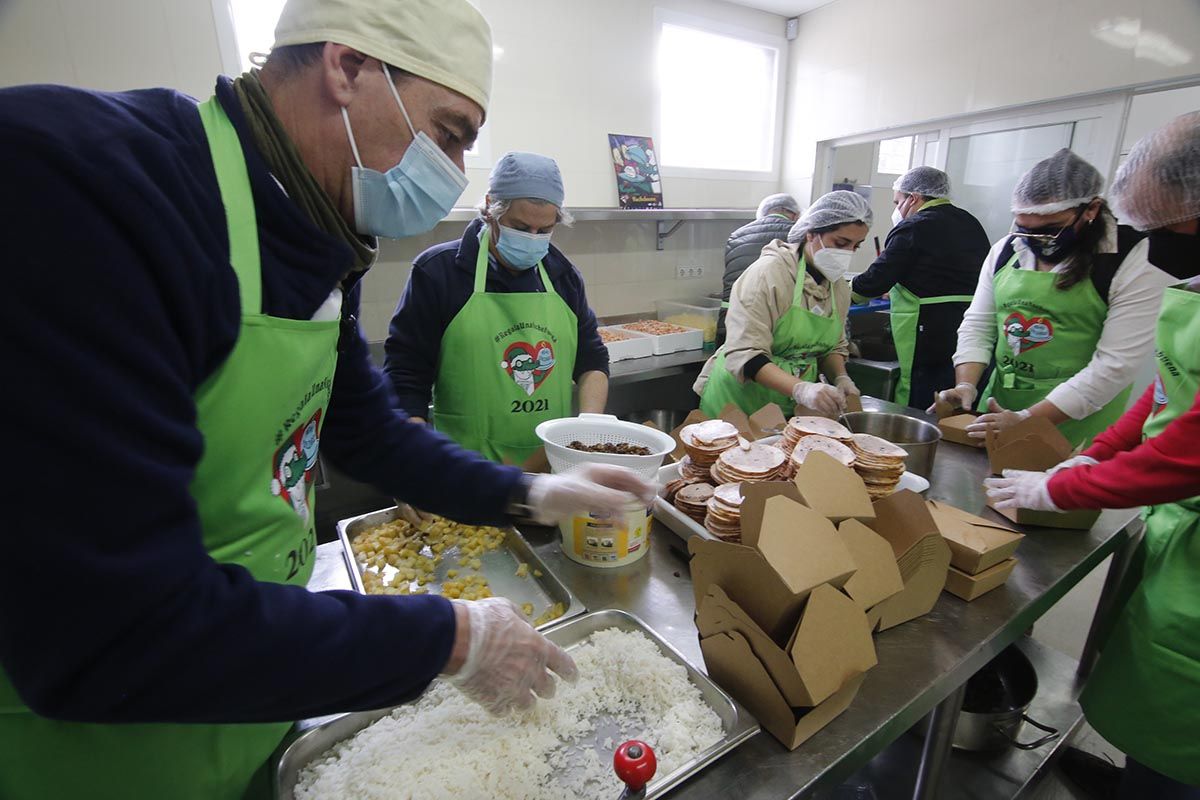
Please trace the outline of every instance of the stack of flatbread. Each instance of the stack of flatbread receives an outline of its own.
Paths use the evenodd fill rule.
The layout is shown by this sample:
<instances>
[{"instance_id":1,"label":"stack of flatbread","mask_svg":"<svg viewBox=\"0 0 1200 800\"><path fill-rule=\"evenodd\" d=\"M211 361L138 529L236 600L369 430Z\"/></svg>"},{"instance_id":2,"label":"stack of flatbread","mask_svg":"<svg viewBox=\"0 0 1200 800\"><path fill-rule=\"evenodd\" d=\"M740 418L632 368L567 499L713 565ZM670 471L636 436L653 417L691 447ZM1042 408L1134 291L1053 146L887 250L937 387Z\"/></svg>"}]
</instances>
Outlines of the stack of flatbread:
<instances>
[{"instance_id":1,"label":"stack of flatbread","mask_svg":"<svg viewBox=\"0 0 1200 800\"><path fill-rule=\"evenodd\" d=\"M851 440L852 432L839 423L823 417L811 416L798 416L790 419L784 431L781 446L786 453L791 454L798 442L809 436L823 436L848 445Z\"/></svg>"},{"instance_id":2,"label":"stack of flatbread","mask_svg":"<svg viewBox=\"0 0 1200 800\"><path fill-rule=\"evenodd\" d=\"M714 464L722 452L738 444L739 432L735 426L723 420L715 419L689 425L680 430L679 436L688 455L695 467L707 469Z\"/></svg>"},{"instance_id":3,"label":"stack of flatbread","mask_svg":"<svg viewBox=\"0 0 1200 800\"><path fill-rule=\"evenodd\" d=\"M846 467L854 467L856 460L855 452L849 446L831 438L819 435L809 435L801 439L793 449L785 473L785 477L794 477L797 467L804 462L808 454L812 452L824 452Z\"/></svg>"},{"instance_id":4,"label":"stack of flatbread","mask_svg":"<svg viewBox=\"0 0 1200 800\"><path fill-rule=\"evenodd\" d=\"M904 458L908 455L904 449L879 437L867 434L853 434L851 445L856 457L854 467L865 483L872 500L876 500L889 495L894 492L905 470Z\"/></svg>"},{"instance_id":5,"label":"stack of flatbread","mask_svg":"<svg viewBox=\"0 0 1200 800\"><path fill-rule=\"evenodd\" d=\"M721 540L740 544L741 538L740 521L741 505L743 500L740 483L731 483L717 487L708 503L704 525L708 531Z\"/></svg>"},{"instance_id":6,"label":"stack of flatbread","mask_svg":"<svg viewBox=\"0 0 1200 800\"><path fill-rule=\"evenodd\" d=\"M787 462L787 455L777 447L756 443L736 446L722 452L712 468L712 477L719 484L771 481L780 477Z\"/></svg>"},{"instance_id":7,"label":"stack of flatbread","mask_svg":"<svg viewBox=\"0 0 1200 800\"><path fill-rule=\"evenodd\" d=\"M714 487L707 483L693 483L682 487L674 495L674 504L677 509L700 524L704 524L710 498L714 495Z\"/></svg>"}]
</instances>

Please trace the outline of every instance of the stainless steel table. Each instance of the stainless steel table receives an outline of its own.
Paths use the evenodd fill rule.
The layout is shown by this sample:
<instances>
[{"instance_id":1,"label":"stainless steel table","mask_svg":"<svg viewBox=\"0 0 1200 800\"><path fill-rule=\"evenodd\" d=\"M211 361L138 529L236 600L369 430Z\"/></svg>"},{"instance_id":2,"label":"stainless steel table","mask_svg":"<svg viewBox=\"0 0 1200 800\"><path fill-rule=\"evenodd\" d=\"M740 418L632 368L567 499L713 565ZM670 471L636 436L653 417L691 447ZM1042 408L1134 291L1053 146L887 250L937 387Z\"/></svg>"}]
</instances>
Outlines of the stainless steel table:
<instances>
[{"instance_id":1,"label":"stainless steel table","mask_svg":"<svg viewBox=\"0 0 1200 800\"><path fill-rule=\"evenodd\" d=\"M957 713L964 681L1004 648L1022 637L1051 606L1110 554L1128 552L1131 539L1126 530L1136 518L1134 511L1105 512L1090 532L1029 528L1017 554L1020 561L1006 585L968 604L944 592L931 614L877 635L878 666L871 670L850 709L792 753L764 732L679 788L674 796L696 798L786 798L815 796L840 785L941 703L941 717ZM590 609L617 608L637 614L697 665L703 664L693 620L694 600L686 559L677 536L656 522L647 556L633 565L609 570L581 566L563 557L556 529L525 528L521 530L543 559ZM988 470L984 452L944 442L939 446L929 497L944 500L970 512L987 514L981 482ZM941 733L926 744L917 797L935 797L947 762L952 726L941 725ZM325 544L319 550L319 562L341 556ZM872 400L867 408L891 410L899 408ZM1100 609L1107 608L1107 598L1101 597Z\"/></svg>"}]
</instances>

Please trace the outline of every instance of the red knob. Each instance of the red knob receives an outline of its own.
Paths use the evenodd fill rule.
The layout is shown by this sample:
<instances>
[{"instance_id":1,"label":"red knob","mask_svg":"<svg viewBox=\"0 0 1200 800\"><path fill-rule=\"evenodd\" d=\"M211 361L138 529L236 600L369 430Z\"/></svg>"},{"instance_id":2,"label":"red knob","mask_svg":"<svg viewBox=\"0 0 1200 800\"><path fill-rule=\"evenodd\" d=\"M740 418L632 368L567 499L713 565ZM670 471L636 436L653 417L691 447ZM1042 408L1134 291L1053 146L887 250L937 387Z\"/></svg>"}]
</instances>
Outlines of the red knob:
<instances>
[{"instance_id":1,"label":"red knob","mask_svg":"<svg viewBox=\"0 0 1200 800\"><path fill-rule=\"evenodd\" d=\"M657 767L656 757L651 747L643 741L631 740L620 745L615 752L613 760L615 771L618 777L628 788L631 792L638 792L645 788L655 774Z\"/></svg>"}]
</instances>

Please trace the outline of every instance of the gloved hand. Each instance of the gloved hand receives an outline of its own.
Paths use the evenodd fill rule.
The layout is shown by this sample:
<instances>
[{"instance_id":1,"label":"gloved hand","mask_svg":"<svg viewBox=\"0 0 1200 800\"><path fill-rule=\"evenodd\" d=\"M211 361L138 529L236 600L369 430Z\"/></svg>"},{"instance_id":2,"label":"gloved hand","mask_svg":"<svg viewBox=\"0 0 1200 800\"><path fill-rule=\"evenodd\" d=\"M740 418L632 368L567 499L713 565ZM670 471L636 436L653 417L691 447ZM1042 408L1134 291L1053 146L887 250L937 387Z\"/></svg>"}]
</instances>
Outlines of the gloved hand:
<instances>
[{"instance_id":1,"label":"gloved hand","mask_svg":"<svg viewBox=\"0 0 1200 800\"><path fill-rule=\"evenodd\" d=\"M976 420L965 428L970 438L985 439L988 430L1001 431L1011 427L1031 416L1031 410L1012 411L1002 408L995 399L991 398L988 402L988 409L990 413L979 416Z\"/></svg>"},{"instance_id":2,"label":"gloved hand","mask_svg":"<svg viewBox=\"0 0 1200 800\"><path fill-rule=\"evenodd\" d=\"M576 665L568 654L537 632L513 603L505 598L488 598L476 601L452 600L454 606L466 608L469 628L469 647L462 667L448 678L450 682L492 714L503 715L514 709L523 710L531 708L536 701L533 694L546 699L554 697L556 684L548 669L572 683L577 679Z\"/></svg>"},{"instance_id":3,"label":"gloved hand","mask_svg":"<svg viewBox=\"0 0 1200 800\"><path fill-rule=\"evenodd\" d=\"M950 389L944 390L937 393L937 398L958 408L968 409L972 408L978 395L978 390L974 384L963 382ZM933 415L936 411L936 404L926 409L926 413Z\"/></svg>"},{"instance_id":4,"label":"gloved hand","mask_svg":"<svg viewBox=\"0 0 1200 800\"><path fill-rule=\"evenodd\" d=\"M836 388L827 384L801 381L792 386L792 399L798 405L803 406L827 417L834 418L844 411L845 405L844 395Z\"/></svg>"},{"instance_id":5,"label":"gloved hand","mask_svg":"<svg viewBox=\"0 0 1200 800\"><path fill-rule=\"evenodd\" d=\"M1019 508L1041 511L1062 511L1054 503L1048 490L1049 475L1045 472L1038 472L1018 470L1004 470L1001 478L990 478L984 481L988 497L998 509Z\"/></svg>"},{"instance_id":6,"label":"gloved hand","mask_svg":"<svg viewBox=\"0 0 1200 800\"><path fill-rule=\"evenodd\" d=\"M851 395L860 397L863 395L851 377L845 373L836 377L834 385L838 389L842 391L843 397Z\"/></svg>"},{"instance_id":7,"label":"gloved hand","mask_svg":"<svg viewBox=\"0 0 1200 800\"><path fill-rule=\"evenodd\" d=\"M536 475L528 492L528 504L534 509L534 522L550 525L581 512L591 513L602 518L618 518L624 516L627 504L638 501L649 507L653 502L657 487L626 468L612 465L591 463L564 475Z\"/></svg>"},{"instance_id":8,"label":"gloved hand","mask_svg":"<svg viewBox=\"0 0 1200 800\"><path fill-rule=\"evenodd\" d=\"M400 516L417 530L422 532L433 520L433 515L422 511L399 499L394 499Z\"/></svg>"},{"instance_id":9,"label":"gloved hand","mask_svg":"<svg viewBox=\"0 0 1200 800\"><path fill-rule=\"evenodd\" d=\"M1080 466L1093 466L1099 464L1100 462L1088 456L1082 455L1076 455L1059 463L1059 464L1047 470L1047 475L1052 476L1061 471Z\"/></svg>"}]
</instances>

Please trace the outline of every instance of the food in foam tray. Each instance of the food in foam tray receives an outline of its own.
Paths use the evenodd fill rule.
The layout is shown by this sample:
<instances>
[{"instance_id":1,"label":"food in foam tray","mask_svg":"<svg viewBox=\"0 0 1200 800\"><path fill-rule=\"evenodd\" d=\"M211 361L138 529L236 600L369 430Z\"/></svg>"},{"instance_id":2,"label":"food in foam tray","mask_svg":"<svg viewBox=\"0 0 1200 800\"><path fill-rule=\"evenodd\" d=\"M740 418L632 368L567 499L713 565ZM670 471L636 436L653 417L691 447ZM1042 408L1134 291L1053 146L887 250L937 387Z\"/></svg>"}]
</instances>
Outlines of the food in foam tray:
<instances>
[{"instance_id":1,"label":"food in foam tray","mask_svg":"<svg viewBox=\"0 0 1200 800\"><path fill-rule=\"evenodd\" d=\"M632 335L605 328L599 328L599 334L602 342L607 343L629 340L634 338Z\"/></svg>"},{"instance_id":2,"label":"food in foam tray","mask_svg":"<svg viewBox=\"0 0 1200 800\"><path fill-rule=\"evenodd\" d=\"M620 327L652 335L664 335L684 333L688 332L689 329L663 321L653 320L642 320L625 324Z\"/></svg>"}]
</instances>

